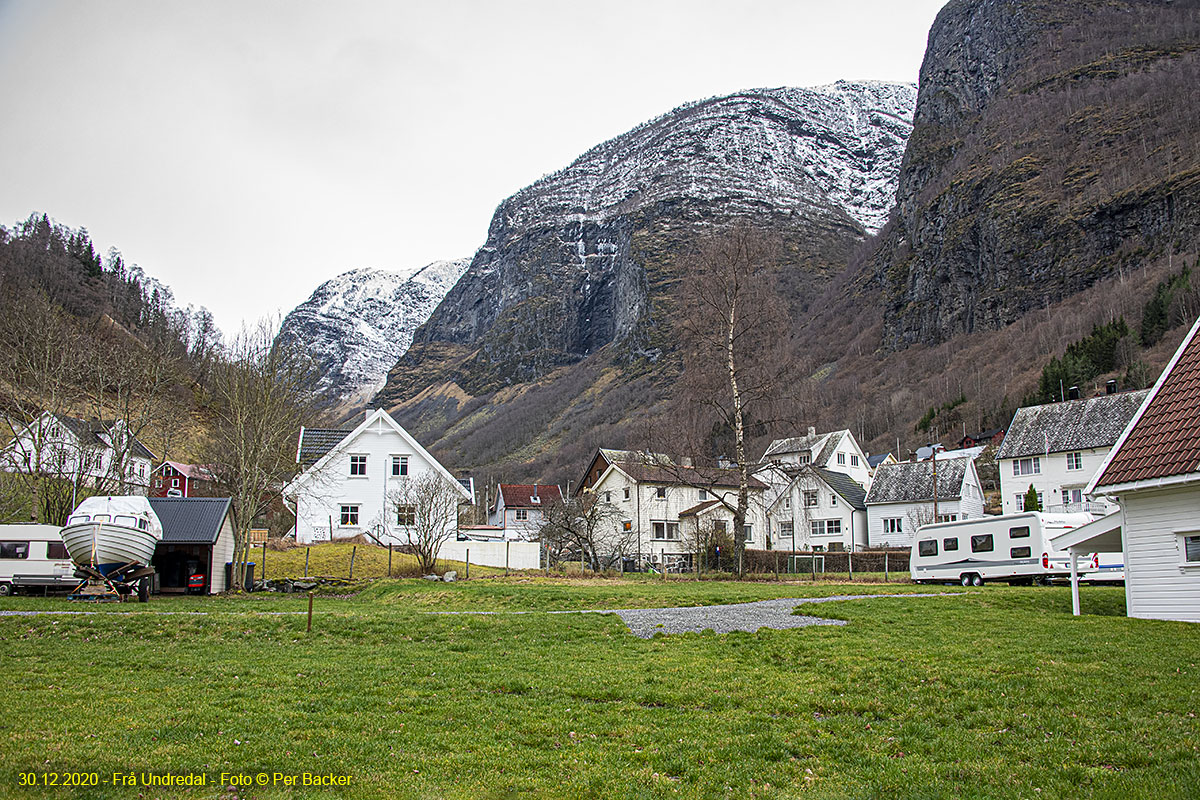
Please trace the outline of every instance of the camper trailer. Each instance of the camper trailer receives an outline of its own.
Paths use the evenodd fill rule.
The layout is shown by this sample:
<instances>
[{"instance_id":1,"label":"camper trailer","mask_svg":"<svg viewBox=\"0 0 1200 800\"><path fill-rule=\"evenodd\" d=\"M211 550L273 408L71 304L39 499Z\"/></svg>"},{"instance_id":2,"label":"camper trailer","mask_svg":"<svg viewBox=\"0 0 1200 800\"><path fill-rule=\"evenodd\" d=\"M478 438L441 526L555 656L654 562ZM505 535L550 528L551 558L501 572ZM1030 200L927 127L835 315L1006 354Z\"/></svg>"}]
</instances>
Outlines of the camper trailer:
<instances>
[{"instance_id":1,"label":"camper trailer","mask_svg":"<svg viewBox=\"0 0 1200 800\"><path fill-rule=\"evenodd\" d=\"M0 525L0 595L9 595L20 589L73 588L80 581L74 577L74 566L62 540L59 526L30 524Z\"/></svg>"},{"instance_id":2,"label":"camper trailer","mask_svg":"<svg viewBox=\"0 0 1200 800\"><path fill-rule=\"evenodd\" d=\"M955 581L965 586L1000 580L1012 583L1046 582L1053 578L1070 576L1070 566L1067 553L1054 550L1050 543L1052 537L1092 521L1092 515L1087 513L1055 513L1027 512L1000 516L991 516L963 521L925 525L918 529L912 546L910 568L913 581L919 583Z\"/></svg>"}]
</instances>

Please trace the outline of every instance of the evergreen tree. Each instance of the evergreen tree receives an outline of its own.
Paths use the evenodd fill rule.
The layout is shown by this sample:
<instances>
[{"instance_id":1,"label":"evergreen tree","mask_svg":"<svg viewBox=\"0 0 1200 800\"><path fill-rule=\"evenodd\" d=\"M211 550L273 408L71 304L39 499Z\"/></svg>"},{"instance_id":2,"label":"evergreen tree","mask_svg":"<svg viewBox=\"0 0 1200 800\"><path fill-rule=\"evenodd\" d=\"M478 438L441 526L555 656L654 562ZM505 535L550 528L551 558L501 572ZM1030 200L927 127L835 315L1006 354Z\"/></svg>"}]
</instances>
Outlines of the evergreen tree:
<instances>
[{"instance_id":1,"label":"evergreen tree","mask_svg":"<svg viewBox=\"0 0 1200 800\"><path fill-rule=\"evenodd\" d=\"M1031 483L1028 489L1024 496L1023 511L1041 511L1042 507L1037 492Z\"/></svg>"}]
</instances>

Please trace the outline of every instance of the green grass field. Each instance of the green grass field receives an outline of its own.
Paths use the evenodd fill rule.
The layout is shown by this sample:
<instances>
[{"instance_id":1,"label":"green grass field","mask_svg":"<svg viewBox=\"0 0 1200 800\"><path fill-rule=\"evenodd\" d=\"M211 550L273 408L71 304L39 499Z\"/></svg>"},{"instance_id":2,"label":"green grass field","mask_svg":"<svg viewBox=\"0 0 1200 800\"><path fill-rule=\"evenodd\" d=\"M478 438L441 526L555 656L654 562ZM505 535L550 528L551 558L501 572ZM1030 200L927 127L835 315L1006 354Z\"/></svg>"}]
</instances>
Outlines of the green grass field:
<instances>
[{"instance_id":1,"label":"green grass field","mask_svg":"<svg viewBox=\"0 0 1200 800\"><path fill-rule=\"evenodd\" d=\"M0 617L3 697L0 796L105 798L756 797L1035 798L1200 797L1200 625L1124 619L1121 588L1084 588L1085 617L1072 619L1067 589L988 587L941 597L847 601L804 607L803 612L850 621L843 627L637 639L612 615L548 615L541 611L706 604L776 597L917 591L919 587L634 580L557 581L526 577L439 585L419 580L376 581L353 599L317 598L312 634L302 612L305 597L179 598L97 608L97 614ZM112 773L205 774L207 787L20 787L21 774L81 772L111 781ZM349 786L327 789L276 784L274 776L306 773L349 775ZM3 598L0 609L79 610L63 599ZM214 783L222 772L266 776L267 785L227 790ZM526 614L434 615L444 610L534 611Z\"/></svg>"}]
</instances>

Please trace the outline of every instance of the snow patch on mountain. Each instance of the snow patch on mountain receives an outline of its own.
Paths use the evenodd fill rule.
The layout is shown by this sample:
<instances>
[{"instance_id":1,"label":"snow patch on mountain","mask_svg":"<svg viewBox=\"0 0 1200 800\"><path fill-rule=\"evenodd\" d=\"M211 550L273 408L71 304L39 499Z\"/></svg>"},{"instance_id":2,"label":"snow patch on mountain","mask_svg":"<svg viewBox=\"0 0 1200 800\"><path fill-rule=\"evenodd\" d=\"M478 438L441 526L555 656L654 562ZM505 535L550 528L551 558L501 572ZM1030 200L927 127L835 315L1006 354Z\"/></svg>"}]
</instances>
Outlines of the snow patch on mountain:
<instances>
[{"instance_id":1,"label":"snow patch on mountain","mask_svg":"<svg viewBox=\"0 0 1200 800\"><path fill-rule=\"evenodd\" d=\"M411 344L413 333L429 316L470 264L470 258L434 262L421 268L402 271L362 268L346 272L320 285L309 299L290 312L284 320L279 336L298 343L314 358L320 369L318 390L323 397L338 403L351 403L370 397L383 386L389 370Z\"/></svg>"}]
</instances>

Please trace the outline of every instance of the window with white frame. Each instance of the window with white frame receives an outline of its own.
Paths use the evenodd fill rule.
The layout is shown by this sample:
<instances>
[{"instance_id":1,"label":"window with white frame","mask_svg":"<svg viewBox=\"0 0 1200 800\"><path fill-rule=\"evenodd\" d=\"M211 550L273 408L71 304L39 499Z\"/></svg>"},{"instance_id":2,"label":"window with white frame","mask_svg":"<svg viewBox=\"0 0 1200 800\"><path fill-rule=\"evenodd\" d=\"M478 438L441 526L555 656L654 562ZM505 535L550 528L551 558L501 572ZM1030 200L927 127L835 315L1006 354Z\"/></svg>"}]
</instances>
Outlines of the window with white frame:
<instances>
[{"instance_id":1,"label":"window with white frame","mask_svg":"<svg viewBox=\"0 0 1200 800\"><path fill-rule=\"evenodd\" d=\"M1020 476L1036 474L1040 474L1040 457L1031 457L1033 458L1014 459L1013 464L1013 476Z\"/></svg>"},{"instance_id":2,"label":"window with white frame","mask_svg":"<svg viewBox=\"0 0 1200 800\"><path fill-rule=\"evenodd\" d=\"M1190 565L1200 565L1200 533L1187 533L1181 535L1181 550L1184 563Z\"/></svg>"},{"instance_id":3,"label":"window with white frame","mask_svg":"<svg viewBox=\"0 0 1200 800\"><path fill-rule=\"evenodd\" d=\"M778 535L780 539L792 539L794 535L794 522L780 522Z\"/></svg>"},{"instance_id":4,"label":"window with white frame","mask_svg":"<svg viewBox=\"0 0 1200 800\"><path fill-rule=\"evenodd\" d=\"M1072 452L1066 454L1067 466L1067 471L1077 471L1083 469L1081 452Z\"/></svg>"},{"instance_id":5,"label":"window with white frame","mask_svg":"<svg viewBox=\"0 0 1200 800\"><path fill-rule=\"evenodd\" d=\"M349 476L365 476L367 472L367 455L363 454L350 455L350 459Z\"/></svg>"},{"instance_id":6,"label":"window with white frame","mask_svg":"<svg viewBox=\"0 0 1200 800\"><path fill-rule=\"evenodd\" d=\"M750 524L743 524L743 541L748 542L753 541L753 526Z\"/></svg>"},{"instance_id":7,"label":"window with white frame","mask_svg":"<svg viewBox=\"0 0 1200 800\"><path fill-rule=\"evenodd\" d=\"M655 499L666 499L667 494L667 490L665 486L660 486L655 488Z\"/></svg>"},{"instance_id":8,"label":"window with white frame","mask_svg":"<svg viewBox=\"0 0 1200 800\"><path fill-rule=\"evenodd\" d=\"M342 504L340 507L340 527L349 527L358 526L359 522L359 514L360 506L356 504Z\"/></svg>"},{"instance_id":9,"label":"window with white frame","mask_svg":"<svg viewBox=\"0 0 1200 800\"><path fill-rule=\"evenodd\" d=\"M604 493L604 501L607 503L611 503L611 491L606 490Z\"/></svg>"},{"instance_id":10,"label":"window with white frame","mask_svg":"<svg viewBox=\"0 0 1200 800\"><path fill-rule=\"evenodd\" d=\"M727 531L727 520L713 520L712 526L714 531L717 535L724 535Z\"/></svg>"},{"instance_id":11,"label":"window with white frame","mask_svg":"<svg viewBox=\"0 0 1200 800\"><path fill-rule=\"evenodd\" d=\"M400 526L411 526L415 525L416 507L412 505L396 505L396 524Z\"/></svg>"},{"instance_id":12,"label":"window with white frame","mask_svg":"<svg viewBox=\"0 0 1200 800\"><path fill-rule=\"evenodd\" d=\"M957 521L959 515L955 514L939 514L936 521L939 523L952 522Z\"/></svg>"},{"instance_id":13,"label":"window with white frame","mask_svg":"<svg viewBox=\"0 0 1200 800\"><path fill-rule=\"evenodd\" d=\"M846 463L846 454L838 452L837 455L837 464L844 466Z\"/></svg>"},{"instance_id":14,"label":"window with white frame","mask_svg":"<svg viewBox=\"0 0 1200 800\"><path fill-rule=\"evenodd\" d=\"M860 460L858 455L853 455L853 453L850 457L850 462L852 466L856 467L860 465Z\"/></svg>"},{"instance_id":15,"label":"window with white frame","mask_svg":"<svg viewBox=\"0 0 1200 800\"><path fill-rule=\"evenodd\" d=\"M834 507L838 506L838 496L835 494L830 494L830 507Z\"/></svg>"},{"instance_id":16,"label":"window with white frame","mask_svg":"<svg viewBox=\"0 0 1200 800\"><path fill-rule=\"evenodd\" d=\"M527 521L529 516L528 509L515 509L515 519L518 521Z\"/></svg>"},{"instance_id":17,"label":"window with white frame","mask_svg":"<svg viewBox=\"0 0 1200 800\"><path fill-rule=\"evenodd\" d=\"M1018 511L1022 512L1026 510L1025 505L1025 493L1018 493L1015 497L1015 506ZM1037 492L1038 506L1044 509L1044 493L1040 491Z\"/></svg>"},{"instance_id":18,"label":"window with white frame","mask_svg":"<svg viewBox=\"0 0 1200 800\"><path fill-rule=\"evenodd\" d=\"M1063 505L1078 504L1083 503L1082 490L1080 489L1067 489L1065 488L1061 490Z\"/></svg>"},{"instance_id":19,"label":"window with white frame","mask_svg":"<svg viewBox=\"0 0 1200 800\"><path fill-rule=\"evenodd\" d=\"M701 487L698 491L698 497L699 501L706 501L708 498L708 491Z\"/></svg>"},{"instance_id":20,"label":"window with white frame","mask_svg":"<svg viewBox=\"0 0 1200 800\"><path fill-rule=\"evenodd\" d=\"M798 454L798 464L803 465L811 463L811 451L805 451Z\"/></svg>"},{"instance_id":21,"label":"window with white frame","mask_svg":"<svg viewBox=\"0 0 1200 800\"><path fill-rule=\"evenodd\" d=\"M786 511L791 509L791 498L790 494L786 494L783 499L783 507Z\"/></svg>"},{"instance_id":22,"label":"window with white frame","mask_svg":"<svg viewBox=\"0 0 1200 800\"><path fill-rule=\"evenodd\" d=\"M678 523L666 521L651 521L651 539L663 541L679 539L679 528Z\"/></svg>"},{"instance_id":23,"label":"window with white frame","mask_svg":"<svg viewBox=\"0 0 1200 800\"><path fill-rule=\"evenodd\" d=\"M903 518L883 518L882 522L883 534L898 534L903 533Z\"/></svg>"},{"instance_id":24,"label":"window with white frame","mask_svg":"<svg viewBox=\"0 0 1200 800\"><path fill-rule=\"evenodd\" d=\"M391 475L396 477L408 475L408 456L398 455L392 455L391 460Z\"/></svg>"},{"instance_id":25,"label":"window with white frame","mask_svg":"<svg viewBox=\"0 0 1200 800\"><path fill-rule=\"evenodd\" d=\"M805 490L803 493L803 504L805 508L817 507L819 498L818 491L814 490Z\"/></svg>"},{"instance_id":26,"label":"window with white frame","mask_svg":"<svg viewBox=\"0 0 1200 800\"><path fill-rule=\"evenodd\" d=\"M811 523L811 531L813 536L832 535L840 535L842 530L841 519L830 519L828 520L813 520Z\"/></svg>"},{"instance_id":27,"label":"window with white frame","mask_svg":"<svg viewBox=\"0 0 1200 800\"><path fill-rule=\"evenodd\" d=\"M630 499L630 488L626 486L623 490L623 499L628 500Z\"/></svg>"}]
</instances>

